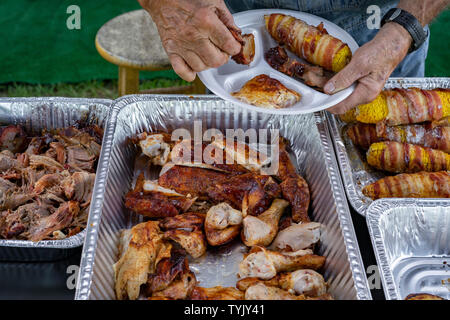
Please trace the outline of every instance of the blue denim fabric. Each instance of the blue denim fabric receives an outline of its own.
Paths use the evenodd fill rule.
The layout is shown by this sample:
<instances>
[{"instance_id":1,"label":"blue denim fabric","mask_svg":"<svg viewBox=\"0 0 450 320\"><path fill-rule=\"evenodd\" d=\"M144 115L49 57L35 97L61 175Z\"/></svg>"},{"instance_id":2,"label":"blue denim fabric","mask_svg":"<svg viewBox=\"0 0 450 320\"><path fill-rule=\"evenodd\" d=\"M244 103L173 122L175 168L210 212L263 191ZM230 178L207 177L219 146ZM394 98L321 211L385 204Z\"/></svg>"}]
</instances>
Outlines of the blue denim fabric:
<instances>
[{"instance_id":1,"label":"blue denim fabric","mask_svg":"<svg viewBox=\"0 0 450 320\"><path fill-rule=\"evenodd\" d=\"M370 16L366 11L370 5L378 5L381 10L381 17L390 9L397 6L398 0L296 0L224 0L232 13L255 9L262 9L273 8L288 9L310 13L324 18L335 23L350 33L355 40L360 46L369 41L374 37L378 30L370 30L367 26L367 20ZM426 42L416 51L408 55L394 71L391 76L394 77L424 77L425 71L425 60L427 55L429 42L429 30L427 25L428 38Z\"/></svg>"}]
</instances>

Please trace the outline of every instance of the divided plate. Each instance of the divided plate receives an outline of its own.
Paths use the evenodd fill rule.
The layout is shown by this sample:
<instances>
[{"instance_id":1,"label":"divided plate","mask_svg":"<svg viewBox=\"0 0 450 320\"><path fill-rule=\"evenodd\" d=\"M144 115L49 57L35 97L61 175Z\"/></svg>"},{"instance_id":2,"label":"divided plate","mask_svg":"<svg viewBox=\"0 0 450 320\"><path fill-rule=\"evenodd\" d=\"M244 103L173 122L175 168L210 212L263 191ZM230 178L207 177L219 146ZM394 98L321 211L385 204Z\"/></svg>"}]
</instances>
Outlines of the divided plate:
<instances>
[{"instance_id":1,"label":"divided plate","mask_svg":"<svg viewBox=\"0 0 450 320\"><path fill-rule=\"evenodd\" d=\"M333 95L326 95L272 68L264 59L264 55L269 49L278 45L265 28L264 15L275 13L289 15L302 20L311 25L316 26L323 22L325 27L329 34L348 44L353 54L358 48L357 43L346 31L334 24L320 17L305 13L291 10L264 9L262 10L253 10L239 13L234 15L235 24L241 29L243 34L253 33L255 40L255 58L249 66L237 64L231 58L228 63L218 68L205 70L197 75L207 88L222 98L244 108L265 113L280 114L296 114L309 113L322 110L335 105L350 95L355 90L353 86ZM288 88L294 90L302 95L301 101L289 108L281 109L268 109L247 104L231 96L232 92L238 91L248 81L259 74L265 74L279 81ZM290 57L302 61L301 59L287 50Z\"/></svg>"}]
</instances>

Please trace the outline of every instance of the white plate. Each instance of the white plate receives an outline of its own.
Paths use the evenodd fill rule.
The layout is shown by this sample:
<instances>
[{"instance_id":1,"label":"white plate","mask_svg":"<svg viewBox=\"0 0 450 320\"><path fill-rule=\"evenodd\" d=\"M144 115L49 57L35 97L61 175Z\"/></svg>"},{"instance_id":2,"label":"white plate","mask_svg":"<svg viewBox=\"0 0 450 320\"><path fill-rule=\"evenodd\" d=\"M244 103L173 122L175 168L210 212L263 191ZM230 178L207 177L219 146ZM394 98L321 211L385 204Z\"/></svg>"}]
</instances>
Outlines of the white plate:
<instances>
[{"instance_id":1,"label":"white plate","mask_svg":"<svg viewBox=\"0 0 450 320\"><path fill-rule=\"evenodd\" d=\"M256 111L275 114L296 114L309 113L326 109L340 102L350 95L354 89L354 85L340 92L330 96L315 90L300 82L274 69L265 61L264 56L268 49L277 46L276 42L270 35L266 29L264 19L264 15L279 13L292 16L300 19L311 25L316 26L323 22L325 27L329 34L348 44L353 54L358 48L358 44L346 31L334 24L320 17L298 11L271 9L244 11L233 15L236 25L241 29L243 34L252 33L255 37L255 56L253 62L248 66L235 63L231 58L227 64L217 68L209 69L199 73L199 77L208 89L222 98L242 107ZM265 74L278 80L287 87L294 90L302 95L301 101L289 108L281 109L268 109L247 104L231 96L231 92L238 91L248 81L259 74ZM288 51L288 55L292 58L300 59Z\"/></svg>"}]
</instances>

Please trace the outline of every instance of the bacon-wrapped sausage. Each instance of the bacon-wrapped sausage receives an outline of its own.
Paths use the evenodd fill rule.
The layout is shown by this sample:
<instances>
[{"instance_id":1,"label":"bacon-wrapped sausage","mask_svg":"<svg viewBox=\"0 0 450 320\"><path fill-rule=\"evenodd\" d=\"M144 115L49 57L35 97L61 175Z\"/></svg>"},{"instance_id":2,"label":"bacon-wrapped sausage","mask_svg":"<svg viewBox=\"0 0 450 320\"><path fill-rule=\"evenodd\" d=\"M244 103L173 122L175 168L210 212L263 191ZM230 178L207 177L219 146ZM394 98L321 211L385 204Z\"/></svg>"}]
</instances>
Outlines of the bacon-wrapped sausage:
<instances>
[{"instance_id":1,"label":"bacon-wrapped sausage","mask_svg":"<svg viewBox=\"0 0 450 320\"><path fill-rule=\"evenodd\" d=\"M295 54L311 63L322 67L330 71L339 72L348 64L352 57L352 53L348 45L336 38L328 34L322 23L317 27L312 26L299 19L287 15L279 14L265 15L265 21L266 27L270 34L279 44L287 46Z\"/></svg>"},{"instance_id":2,"label":"bacon-wrapped sausage","mask_svg":"<svg viewBox=\"0 0 450 320\"><path fill-rule=\"evenodd\" d=\"M356 123L348 126L347 134L355 145L367 150L371 144L382 141L393 141L403 143L408 143L425 147L440 150L450 154L450 127L434 127L430 124L393 126L393 127L382 125L378 126L371 124Z\"/></svg>"},{"instance_id":3,"label":"bacon-wrapped sausage","mask_svg":"<svg viewBox=\"0 0 450 320\"><path fill-rule=\"evenodd\" d=\"M367 162L373 167L382 170L395 173L410 173L423 171L434 172L446 170L450 170L450 155L441 151L405 143L392 142L380 142L372 144L367 152Z\"/></svg>"},{"instance_id":4,"label":"bacon-wrapped sausage","mask_svg":"<svg viewBox=\"0 0 450 320\"><path fill-rule=\"evenodd\" d=\"M379 180L378 181L363 188L363 194L373 200L381 198L392 198L396 197L403 198L450 198L450 172L446 171L442 171L440 172L423 172L408 174L409 173L400 174L393 176L389 176Z\"/></svg>"}]
</instances>

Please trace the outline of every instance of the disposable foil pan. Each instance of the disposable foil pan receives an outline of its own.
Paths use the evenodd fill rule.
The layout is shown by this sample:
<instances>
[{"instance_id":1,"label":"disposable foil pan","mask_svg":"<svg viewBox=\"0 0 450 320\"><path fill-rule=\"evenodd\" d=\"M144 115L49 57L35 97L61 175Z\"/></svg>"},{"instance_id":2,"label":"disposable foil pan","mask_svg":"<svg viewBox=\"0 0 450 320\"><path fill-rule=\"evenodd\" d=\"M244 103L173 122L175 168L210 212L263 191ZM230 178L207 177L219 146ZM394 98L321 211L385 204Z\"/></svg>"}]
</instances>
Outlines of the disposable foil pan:
<instances>
[{"instance_id":1,"label":"disposable foil pan","mask_svg":"<svg viewBox=\"0 0 450 320\"><path fill-rule=\"evenodd\" d=\"M450 200L444 199L440 200L424 199L381 199L373 202L367 210L367 222L380 273L385 295L389 300L404 299L408 294L421 293L427 293L437 295L450 300Z\"/></svg>"},{"instance_id":2,"label":"disposable foil pan","mask_svg":"<svg viewBox=\"0 0 450 320\"><path fill-rule=\"evenodd\" d=\"M365 186L385 177L384 173L371 167L365 162L365 156L352 142L345 132L346 123L340 120L337 116L327 113L327 118L335 148L336 154L349 201L355 210L360 214L365 216L367 208L374 201L363 195L362 190ZM390 78L385 85L385 89L417 87L423 89L450 88L450 78Z\"/></svg>"},{"instance_id":3,"label":"disposable foil pan","mask_svg":"<svg viewBox=\"0 0 450 320\"><path fill-rule=\"evenodd\" d=\"M0 99L0 125L14 124L23 126L29 133L38 134L44 129L54 129L66 127L75 124L75 122L80 121L84 124L96 124L105 129L112 101L104 99L91 99L69 98L50 97L48 98L6 98ZM47 240L36 242L21 240L0 240L0 261L42 261L59 259L64 258L72 254L74 248L82 246L86 232L84 229L83 231L66 239L56 240ZM93 193L95 198L99 188L98 185L102 180L98 169ZM104 150L102 150L99 162L100 167L102 157ZM91 204L90 213L94 210Z\"/></svg>"},{"instance_id":4,"label":"disposable foil pan","mask_svg":"<svg viewBox=\"0 0 450 320\"><path fill-rule=\"evenodd\" d=\"M173 96L142 95L125 97L116 101L113 105L103 148L111 151L101 165L109 167L101 217L99 210L90 215L77 286L76 299L114 299L114 275L112 267L117 260L117 251L119 229L129 228L139 222L139 218L124 209L124 195L130 188L136 176L136 171L133 165L140 151L126 140L134 134L145 131L171 131L178 128L193 129L195 120L201 121L204 130L211 128L222 130L229 128L240 128L244 130L251 128L276 128L280 130L280 135L289 138L300 173L309 181L312 197L312 220L320 222L325 226L319 254L327 256L324 275L330 285L330 292L338 299L371 299L371 296L355 233L338 170L324 114L320 113L294 116L277 116L237 109L230 103L213 96L199 96L195 97ZM202 286L235 286L236 282L237 265L242 259L242 247L236 244L209 253L200 261L190 264ZM109 134L114 131L113 140Z\"/></svg>"}]
</instances>

